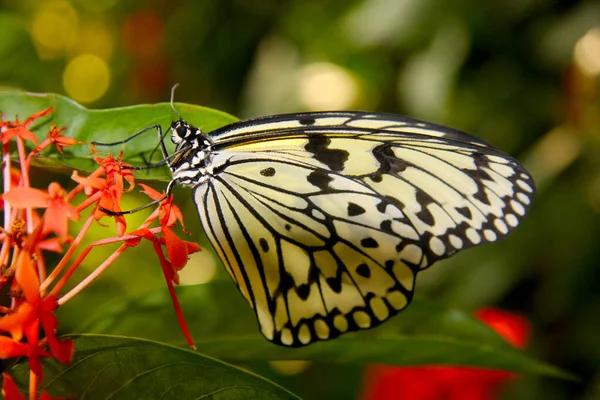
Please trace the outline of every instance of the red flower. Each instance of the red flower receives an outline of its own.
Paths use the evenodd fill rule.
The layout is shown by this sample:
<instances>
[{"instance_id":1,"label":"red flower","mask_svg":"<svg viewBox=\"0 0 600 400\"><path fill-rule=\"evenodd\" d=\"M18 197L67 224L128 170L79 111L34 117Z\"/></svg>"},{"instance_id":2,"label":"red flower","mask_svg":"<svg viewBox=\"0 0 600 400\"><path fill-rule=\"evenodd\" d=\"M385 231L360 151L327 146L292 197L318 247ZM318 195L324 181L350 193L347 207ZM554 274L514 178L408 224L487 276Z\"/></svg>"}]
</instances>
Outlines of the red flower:
<instances>
[{"instance_id":1,"label":"red flower","mask_svg":"<svg viewBox=\"0 0 600 400\"><path fill-rule=\"evenodd\" d=\"M443 366L393 367L382 365L374 365L367 368L365 375L366 386L361 399L366 400L386 400L403 399L410 400L414 399L425 400L491 400L496 399L504 383L516 376L511 372L465 367ZM528 321L523 317L506 311L490 308L484 308L476 312L475 316L495 330L505 339L517 347L524 347L530 334L530 327Z\"/></svg>"},{"instance_id":2,"label":"red flower","mask_svg":"<svg viewBox=\"0 0 600 400\"><path fill-rule=\"evenodd\" d=\"M137 184L144 189L143 192L153 200L158 200L164 198L164 199L161 203L159 210L159 218L161 226L173 227L179 221L184 232L188 233L184 226L182 213L178 207L172 203L172 196L165 198L165 195L144 184Z\"/></svg>"},{"instance_id":3,"label":"red flower","mask_svg":"<svg viewBox=\"0 0 600 400\"><path fill-rule=\"evenodd\" d=\"M27 339L27 354L29 358L30 368L39 378L43 376L40 358L50 356L39 345L39 328L41 324L53 357L64 363L71 362L73 351L73 344L71 340L61 341L56 337L56 331L58 324L57 320L53 313L57 309L56 296L42 297L40 293L40 281L33 264L31 255L26 246L18 255L15 278L16 282L23 293L23 299L14 312L0 319L0 332L10 333L13 341L19 342L24 334ZM12 352L18 352L20 348L18 344L13 344Z\"/></svg>"},{"instance_id":4,"label":"red flower","mask_svg":"<svg viewBox=\"0 0 600 400\"><path fill-rule=\"evenodd\" d=\"M7 129L3 130L1 135L3 144L8 143L13 137L17 136L24 140L30 140L37 144L38 143L35 134L28 130L28 127L32 124L34 120L47 115L53 111L53 107L34 114L28 118L22 123L20 123L17 121L11 124L6 124Z\"/></svg>"},{"instance_id":5,"label":"red flower","mask_svg":"<svg viewBox=\"0 0 600 400\"><path fill-rule=\"evenodd\" d=\"M57 129L56 125L52 125L51 129L47 136L48 136L48 140L54 144L59 152L62 153L63 151L63 147L71 146L78 143L74 138L62 136L62 132L67 128L64 127Z\"/></svg>"},{"instance_id":6,"label":"red flower","mask_svg":"<svg viewBox=\"0 0 600 400\"><path fill-rule=\"evenodd\" d=\"M99 203L94 213L94 218L97 220L108 214L102 210L117 213L121 211L119 203L121 199L123 192L122 188L107 179L94 176L80 177L75 170L72 175L72 179L84 187L84 193L94 201ZM126 222L123 215L115 215L115 219L119 236L122 236L126 230ZM100 198L98 200L96 196Z\"/></svg>"},{"instance_id":7,"label":"red flower","mask_svg":"<svg viewBox=\"0 0 600 400\"><path fill-rule=\"evenodd\" d=\"M66 194L65 190L56 182L52 182L49 186L47 192L29 187L14 187L2 197L15 208L47 208L44 218L44 232L55 232L61 239L66 240L68 232L68 220L70 219L75 221L79 220L79 214L75 208L67 202L65 198Z\"/></svg>"}]
</instances>

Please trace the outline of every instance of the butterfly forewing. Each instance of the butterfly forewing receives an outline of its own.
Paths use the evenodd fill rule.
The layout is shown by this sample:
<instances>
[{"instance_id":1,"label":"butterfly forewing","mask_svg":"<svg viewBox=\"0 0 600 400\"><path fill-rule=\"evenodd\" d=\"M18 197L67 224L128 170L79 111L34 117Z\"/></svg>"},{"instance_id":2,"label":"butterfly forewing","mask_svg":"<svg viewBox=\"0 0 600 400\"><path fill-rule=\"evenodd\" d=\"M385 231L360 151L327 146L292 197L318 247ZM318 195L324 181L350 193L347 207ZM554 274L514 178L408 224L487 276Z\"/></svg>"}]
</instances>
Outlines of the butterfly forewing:
<instances>
[{"instance_id":1,"label":"butterfly forewing","mask_svg":"<svg viewBox=\"0 0 600 400\"><path fill-rule=\"evenodd\" d=\"M204 229L234 281L255 311L263 336L279 345L298 346L335 337L344 332L374 327L406 307L411 300L417 271L464 248L500 239L515 228L528 209L534 190L532 178L514 159L459 131L398 116L341 112L337 113L312 113L266 117L236 123L213 132L212 175L194 188L194 197Z\"/></svg>"}]
</instances>

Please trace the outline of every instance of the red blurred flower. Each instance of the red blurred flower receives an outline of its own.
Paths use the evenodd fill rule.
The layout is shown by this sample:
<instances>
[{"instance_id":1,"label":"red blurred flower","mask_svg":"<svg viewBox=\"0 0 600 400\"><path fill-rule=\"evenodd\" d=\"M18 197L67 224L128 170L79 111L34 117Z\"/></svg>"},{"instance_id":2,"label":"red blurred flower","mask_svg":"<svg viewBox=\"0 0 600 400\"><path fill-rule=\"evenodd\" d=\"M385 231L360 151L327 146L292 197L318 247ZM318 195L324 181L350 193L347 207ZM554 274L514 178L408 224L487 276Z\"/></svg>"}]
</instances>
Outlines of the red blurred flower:
<instances>
[{"instance_id":1,"label":"red blurred flower","mask_svg":"<svg viewBox=\"0 0 600 400\"><path fill-rule=\"evenodd\" d=\"M12 339L5 338L2 347L7 349L5 354L0 354L0 358L20 356L27 356L29 361L29 368L38 378L43 379L43 372L40 357L53 357L63 363L67 363L71 361L73 354L73 342L69 340L62 341L57 338L56 331L58 324L57 320L53 313L57 308L56 297L50 296L43 298L40 293L40 282L32 261L32 256L25 247L18 255L15 279L23 295L18 306L13 313L7 315L0 319L0 332L6 332L10 334ZM40 324L45 334L45 340L40 343ZM50 349L50 353L44 350L46 341ZM27 339L26 343L20 342L24 335Z\"/></svg>"},{"instance_id":2,"label":"red blurred flower","mask_svg":"<svg viewBox=\"0 0 600 400\"><path fill-rule=\"evenodd\" d=\"M504 383L514 378L515 374L505 371L484 369L468 367L440 366L394 367L382 365L368 366L365 376L366 386L360 399L365 400L393 400L397 399L410 400L491 400L496 399ZM487 324L506 340L517 347L524 347L530 335L530 324L524 317L506 311L490 308L484 308L475 312L476 317Z\"/></svg>"},{"instance_id":3,"label":"red blurred flower","mask_svg":"<svg viewBox=\"0 0 600 400\"><path fill-rule=\"evenodd\" d=\"M25 396L20 393L16 384L10 375L4 373L2 374L3 380L2 393L4 400L27 400ZM60 400L65 398L56 398L52 397L46 392L42 392L38 400Z\"/></svg>"},{"instance_id":4,"label":"red blurred flower","mask_svg":"<svg viewBox=\"0 0 600 400\"><path fill-rule=\"evenodd\" d=\"M9 187L13 187L18 185L21 178L21 174L19 170L11 167L10 172L10 183ZM2 196L0 196L0 210L4 209L4 200Z\"/></svg>"}]
</instances>

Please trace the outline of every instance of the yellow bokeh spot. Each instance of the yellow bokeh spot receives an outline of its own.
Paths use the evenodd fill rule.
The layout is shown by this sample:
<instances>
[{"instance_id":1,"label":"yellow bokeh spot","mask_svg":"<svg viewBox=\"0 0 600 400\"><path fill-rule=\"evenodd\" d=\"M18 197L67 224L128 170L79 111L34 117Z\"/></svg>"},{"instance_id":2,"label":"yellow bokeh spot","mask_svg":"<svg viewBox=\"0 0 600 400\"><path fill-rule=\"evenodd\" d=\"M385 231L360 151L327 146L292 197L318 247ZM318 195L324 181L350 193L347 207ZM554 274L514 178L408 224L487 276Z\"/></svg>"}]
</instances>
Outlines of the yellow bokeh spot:
<instances>
[{"instance_id":1,"label":"yellow bokeh spot","mask_svg":"<svg viewBox=\"0 0 600 400\"><path fill-rule=\"evenodd\" d=\"M311 364L309 361L301 360L278 360L274 361L270 361L269 364L272 369L279 374L285 376L290 376L298 374L306 370Z\"/></svg>"},{"instance_id":2,"label":"yellow bokeh spot","mask_svg":"<svg viewBox=\"0 0 600 400\"><path fill-rule=\"evenodd\" d=\"M87 103L95 101L104 95L108 89L111 77L109 67L103 59L95 55L87 54L76 57L70 61L66 67L63 74L63 85L68 95L75 100L82 103Z\"/></svg>"},{"instance_id":3,"label":"yellow bokeh spot","mask_svg":"<svg viewBox=\"0 0 600 400\"><path fill-rule=\"evenodd\" d=\"M78 29L76 41L73 44L68 50L69 56L74 57L83 54L94 54L106 60L111 58L113 51L114 34L111 32L111 28L102 20L90 20L92 21L87 21Z\"/></svg>"},{"instance_id":4,"label":"yellow bokeh spot","mask_svg":"<svg viewBox=\"0 0 600 400\"><path fill-rule=\"evenodd\" d=\"M180 284L181 286L203 284L207 283L213 280L217 271L217 265L215 257L211 253L210 251L202 251L191 255L187 264L179 273Z\"/></svg>"},{"instance_id":5,"label":"yellow bokeh spot","mask_svg":"<svg viewBox=\"0 0 600 400\"><path fill-rule=\"evenodd\" d=\"M322 62L307 65L301 69L299 82L300 100L308 110L317 111L343 109L351 108L359 100L360 87L357 80L351 72L335 64Z\"/></svg>"},{"instance_id":6,"label":"yellow bokeh spot","mask_svg":"<svg viewBox=\"0 0 600 400\"><path fill-rule=\"evenodd\" d=\"M574 50L574 60L577 66L585 73L590 76L596 76L600 75L600 27L591 29L577 41Z\"/></svg>"},{"instance_id":7,"label":"yellow bokeh spot","mask_svg":"<svg viewBox=\"0 0 600 400\"><path fill-rule=\"evenodd\" d=\"M41 6L34 15L31 22L31 35L36 48L40 57L47 59L58 58L64 55L66 49L70 47L76 40L79 19L77 13L68 1L61 0L43 2Z\"/></svg>"}]
</instances>

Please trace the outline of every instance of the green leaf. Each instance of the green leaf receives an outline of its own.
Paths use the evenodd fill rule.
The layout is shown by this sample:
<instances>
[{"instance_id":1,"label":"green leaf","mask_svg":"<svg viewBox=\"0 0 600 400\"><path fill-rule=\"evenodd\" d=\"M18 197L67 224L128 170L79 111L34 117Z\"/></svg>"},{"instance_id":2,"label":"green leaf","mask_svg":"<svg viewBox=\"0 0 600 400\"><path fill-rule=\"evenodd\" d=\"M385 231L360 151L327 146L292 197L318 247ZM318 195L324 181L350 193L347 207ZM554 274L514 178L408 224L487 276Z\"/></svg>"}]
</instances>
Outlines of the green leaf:
<instances>
[{"instance_id":1,"label":"green leaf","mask_svg":"<svg viewBox=\"0 0 600 400\"><path fill-rule=\"evenodd\" d=\"M114 336L94 335L71 336L75 341L76 350L73 362L68 365L63 365L54 360L43 360L45 376L40 389L48 391L53 397L74 395L81 399L163 399L198 399L202 398L219 399L299 399L284 389L252 373L195 352L151 341ZM27 363L20 363L9 372L23 391L28 385L29 374Z\"/></svg>"},{"instance_id":2,"label":"green leaf","mask_svg":"<svg viewBox=\"0 0 600 400\"><path fill-rule=\"evenodd\" d=\"M200 351L218 358L239 362L263 360L308 360L322 362L353 363L383 363L402 366L417 365L457 365L506 370L521 373L538 374L571 379L570 375L554 367L539 361L512 347L487 326L464 312L423 301L414 301L406 310L375 329L354 333L348 333L334 340L316 343L303 348L285 348L270 343L260 335L254 314L232 284L228 282L215 282L203 285L180 287L177 292L189 327ZM121 334L146 337L172 343L184 343L166 289L112 302L75 329L87 332Z\"/></svg>"},{"instance_id":3,"label":"green leaf","mask_svg":"<svg viewBox=\"0 0 600 400\"><path fill-rule=\"evenodd\" d=\"M51 125L55 124L59 127L66 126L64 134L81 142L113 142L123 140L141 129L158 124L162 126L163 130L168 128L173 118L177 119L169 103L152 104L101 110L90 110L63 96L52 94L38 94L22 92L1 92L0 97L0 110L4 115L5 120L13 121L17 118L22 121L31 115L50 107L54 107L53 113L36 121L30 128L36 135L39 142L45 139ZM34 165L49 169L65 172L73 168L89 172L97 167L90 154L90 146L85 144L66 147L62 155L55 150L43 152L41 157L34 158ZM186 120L208 132L222 126L237 121L235 117L220 111L193 105L176 103L175 107ZM147 159L158 143L157 133L154 129L124 145L109 147L97 147L97 152L117 154L122 150L125 152L124 161L140 165ZM166 168L152 169L141 175L142 178L153 179L170 180L170 171ZM161 157L158 150L150 161L158 161ZM165 141L172 150L168 136Z\"/></svg>"}]
</instances>

